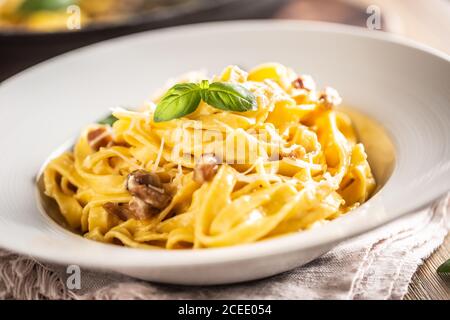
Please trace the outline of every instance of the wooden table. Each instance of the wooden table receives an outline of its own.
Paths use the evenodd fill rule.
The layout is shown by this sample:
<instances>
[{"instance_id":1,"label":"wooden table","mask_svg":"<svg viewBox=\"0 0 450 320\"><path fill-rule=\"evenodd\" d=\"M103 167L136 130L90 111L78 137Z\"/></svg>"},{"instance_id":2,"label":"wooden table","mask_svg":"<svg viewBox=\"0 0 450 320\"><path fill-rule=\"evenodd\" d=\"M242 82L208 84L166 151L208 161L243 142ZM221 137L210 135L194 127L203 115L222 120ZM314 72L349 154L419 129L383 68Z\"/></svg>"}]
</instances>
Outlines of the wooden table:
<instances>
[{"instance_id":1,"label":"wooden table","mask_svg":"<svg viewBox=\"0 0 450 320\"><path fill-rule=\"evenodd\" d=\"M364 26L367 18L365 8L370 5L378 5L381 9L384 30L402 34L435 47L450 54L450 2L445 0L340 0L294 0L274 15L277 18L321 20ZM28 66L55 55L96 41L114 36L113 34L106 34L97 39L95 37L81 38L77 41L60 45L53 43L42 43L38 46L33 46L32 42L29 49L22 47L18 50L13 49L14 43L0 44L0 81ZM439 277L436 272L437 267L445 261L450 258L450 235L448 235L442 246L419 267L411 282L408 293L405 297L406 300L419 299L439 299L450 300L450 290L449 284Z\"/></svg>"}]
</instances>

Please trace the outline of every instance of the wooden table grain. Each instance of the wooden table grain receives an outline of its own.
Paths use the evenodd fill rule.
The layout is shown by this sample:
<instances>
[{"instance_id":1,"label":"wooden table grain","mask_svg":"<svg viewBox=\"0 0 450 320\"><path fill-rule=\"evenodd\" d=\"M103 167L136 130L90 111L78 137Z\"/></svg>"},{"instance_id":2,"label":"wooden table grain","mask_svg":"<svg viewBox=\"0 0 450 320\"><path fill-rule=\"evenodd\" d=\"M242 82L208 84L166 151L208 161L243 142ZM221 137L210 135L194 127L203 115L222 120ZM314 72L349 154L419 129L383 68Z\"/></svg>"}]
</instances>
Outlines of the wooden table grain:
<instances>
[{"instance_id":1,"label":"wooden table grain","mask_svg":"<svg viewBox=\"0 0 450 320\"><path fill-rule=\"evenodd\" d=\"M450 300L450 278L444 279L437 274L436 269L445 261L450 258L450 234L449 234L442 245L420 266L413 277L409 287L408 292L404 298L406 300Z\"/></svg>"}]
</instances>

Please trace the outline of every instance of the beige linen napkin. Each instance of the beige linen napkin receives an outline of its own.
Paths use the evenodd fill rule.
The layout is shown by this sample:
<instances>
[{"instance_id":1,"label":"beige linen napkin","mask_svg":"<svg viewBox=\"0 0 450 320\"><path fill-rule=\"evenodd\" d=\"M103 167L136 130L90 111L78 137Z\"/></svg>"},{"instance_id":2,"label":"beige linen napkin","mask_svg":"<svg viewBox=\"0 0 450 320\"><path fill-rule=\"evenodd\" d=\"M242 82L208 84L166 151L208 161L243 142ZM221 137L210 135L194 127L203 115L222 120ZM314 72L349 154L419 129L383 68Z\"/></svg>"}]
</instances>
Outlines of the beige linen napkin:
<instances>
[{"instance_id":1,"label":"beige linen napkin","mask_svg":"<svg viewBox=\"0 0 450 320\"><path fill-rule=\"evenodd\" d=\"M450 194L448 194L431 207L405 216L370 232L344 242L323 256L304 266L288 272L265 279L241 284L206 287L193 287L157 284L141 281L114 273L102 273L81 269L81 286L79 290L69 290L66 285L67 274L66 266L43 264L31 258L0 250L0 299L230 299L400 299L405 295L412 276L419 265L442 243L450 228L449 219L447 213L450 206Z\"/></svg>"}]
</instances>

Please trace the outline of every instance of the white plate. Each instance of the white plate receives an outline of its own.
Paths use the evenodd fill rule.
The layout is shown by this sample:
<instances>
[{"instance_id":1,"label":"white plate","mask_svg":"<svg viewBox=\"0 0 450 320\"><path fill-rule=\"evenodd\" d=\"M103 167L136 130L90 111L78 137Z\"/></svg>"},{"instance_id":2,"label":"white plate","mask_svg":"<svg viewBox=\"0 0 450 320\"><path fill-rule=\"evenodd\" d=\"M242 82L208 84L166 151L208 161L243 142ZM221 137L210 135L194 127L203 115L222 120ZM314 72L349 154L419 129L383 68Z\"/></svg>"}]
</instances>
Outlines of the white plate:
<instances>
[{"instance_id":1,"label":"white plate","mask_svg":"<svg viewBox=\"0 0 450 320\"><path fill-rule=\"evenodd\" d=\"M215 284L251 280L275 274L303 264L325 252L342 240L371 229L425 204L442 194L450 187L450 61L449 57L426 47L385 34L328 24L268 21L205 24L148 32L102 43L61 56L32 68L0 84L0 166L0 247L60 264L77 264L83 267L113 270L144 279L179 284ZM391 177L379 192L363 206L345 216L319 228L254 244L218 249L187 251L141 250L97 243L67 232L54 223L38 209L34 178L42 163L59 145L78 134L80 128L104 115L110 107L139 105L168 78L190 70L206 68L214 74L230 63L249 67L265 61L277 61L294 68L299 72L312 74L321 85L328 84L337 88L347 104L370 116L384 126L391 136L396 150L395 168ZM384 149L368 155L383 161Z\"/></svg>"}]
</instances>

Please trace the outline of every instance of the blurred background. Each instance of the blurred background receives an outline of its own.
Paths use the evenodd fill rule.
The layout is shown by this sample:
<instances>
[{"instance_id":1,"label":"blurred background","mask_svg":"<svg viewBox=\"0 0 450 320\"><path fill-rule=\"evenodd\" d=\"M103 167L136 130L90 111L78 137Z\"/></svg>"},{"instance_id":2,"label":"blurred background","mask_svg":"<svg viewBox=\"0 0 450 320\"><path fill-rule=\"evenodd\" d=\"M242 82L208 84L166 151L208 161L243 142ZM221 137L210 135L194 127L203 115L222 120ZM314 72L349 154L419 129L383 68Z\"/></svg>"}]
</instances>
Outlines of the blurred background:
<instances>
[{"instance_id":1,"label":"blurred background","mask_svg":"<svg viewBox=\"0 0 450 320\"><path fill-rule=\"evenodd\" d=\"M241 19L289 19L325 21L359 26L382 31L401 34L450 53L450 0L218 0L0 0L0 81L5 79L22 70L39 62L67 51L100 41L145 30L199 22Z\"/></svg>"}]
</instances>

